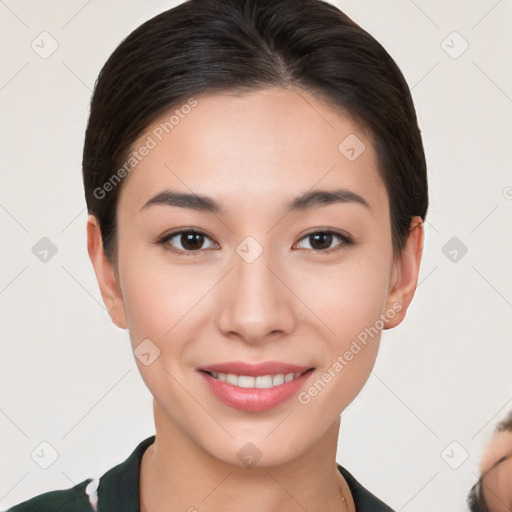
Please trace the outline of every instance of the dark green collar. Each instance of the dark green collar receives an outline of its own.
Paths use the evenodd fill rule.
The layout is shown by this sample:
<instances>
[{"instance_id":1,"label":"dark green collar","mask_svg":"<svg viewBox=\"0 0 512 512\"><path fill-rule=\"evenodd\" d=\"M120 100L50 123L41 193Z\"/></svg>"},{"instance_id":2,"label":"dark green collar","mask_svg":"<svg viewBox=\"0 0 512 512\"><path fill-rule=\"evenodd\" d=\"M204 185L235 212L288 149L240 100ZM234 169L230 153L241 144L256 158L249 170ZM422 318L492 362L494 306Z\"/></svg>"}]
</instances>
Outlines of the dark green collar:
<instances>
[{"instance_id":1,"label":"dark green collar","mask_svg":"<svg viewBox=\"0 0 512 512\"><path fill-rule=\"evenodd\" d=\"M115 512L119 511L128 512L140 512L139 493L139 482L140 468L143 452L155 441L155 434L141 442L126 460L120 464L112 468L101 477L98 489L98 512Z\"/></svg>"},{"instance_id":2,"label":"dark green collar","mask_svg":"<svg viewBox=\"0 0 512 512\"><path fill-rule=\"evenodd\" d=\"M109 470L101 477L98 489L98 512L140 512L139 493L139 481L141 460L144 452L155 440L155 434L141 442L125 461ZM355 503L357 512L394 512L386 505L361 485L349 471L337 464L338 469L347 482Z\"/></svg>"}]
</instances>

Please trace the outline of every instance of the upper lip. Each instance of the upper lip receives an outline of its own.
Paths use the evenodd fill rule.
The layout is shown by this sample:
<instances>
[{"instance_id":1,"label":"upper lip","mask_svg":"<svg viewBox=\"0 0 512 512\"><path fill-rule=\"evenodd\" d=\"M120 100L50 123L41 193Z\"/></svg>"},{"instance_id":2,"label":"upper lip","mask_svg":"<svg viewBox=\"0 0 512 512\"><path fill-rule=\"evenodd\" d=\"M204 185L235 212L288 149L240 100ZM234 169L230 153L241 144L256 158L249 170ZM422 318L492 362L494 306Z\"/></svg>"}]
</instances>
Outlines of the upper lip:
<instances>
[{"instance_id":1,"label":"upper lip","mask_svg":"<svg viewBox=\"0 0 512 512\"><path fill-rule=\"evenodd\" d=\"M197 369L213 373L219 373L249 376L259 376L280 374L299 373L303 373L312 368L310 367L276 361L270 361L259 363L250 363L239 361L234 361L232 362L227 362L201 367Z\"/></svg>"}]
</instances>

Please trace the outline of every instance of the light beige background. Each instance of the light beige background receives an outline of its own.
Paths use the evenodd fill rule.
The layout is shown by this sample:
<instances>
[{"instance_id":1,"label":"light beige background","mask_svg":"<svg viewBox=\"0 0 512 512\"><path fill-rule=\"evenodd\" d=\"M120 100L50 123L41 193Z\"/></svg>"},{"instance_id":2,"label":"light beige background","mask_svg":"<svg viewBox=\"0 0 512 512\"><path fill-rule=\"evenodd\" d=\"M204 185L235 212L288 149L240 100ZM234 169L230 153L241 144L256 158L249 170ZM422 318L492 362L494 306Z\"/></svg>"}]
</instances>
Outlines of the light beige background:
<instances>
[{"instance_id":1,"label":"light beige background","mask_svg":"<svg viewBox=\"0 0 512 512\"><path fill-rule=\"evenodd\" d=\"M425 251L417 293L404 324L384 333L379 358L365 389L343 414L338 459L369 489L398 511L465 511L465 496L476 479L478 459L496 421L512 406L511 364L512 360L512 243L512 82L511 1L348 0L333 2L378 39L397 61L412 89L422 130L429 169L430 198ZM142 22L180 2L156 0L152 2L83 0L47 2L0 0L1 65L0 70L1 147L0 178L0 439L0 510L48 490L70 487L88 477L98 476L127 457L141 440L154 433L150 395L138 374L126 332L117 329L106 315L86 249L86 214L81 175L82 147L91 91L101 67L119 42ZM54 447L59 456L48 469L42 469L30 456L44 441ZM50 238L58 252L44 264L31 250L42 237ZM456 253L447 244L454 236L468 248L467 254ZM41 49L50 50L53 38L59 46L49 58L42 58L31 46Z\"/></svg>"}]
</instances>

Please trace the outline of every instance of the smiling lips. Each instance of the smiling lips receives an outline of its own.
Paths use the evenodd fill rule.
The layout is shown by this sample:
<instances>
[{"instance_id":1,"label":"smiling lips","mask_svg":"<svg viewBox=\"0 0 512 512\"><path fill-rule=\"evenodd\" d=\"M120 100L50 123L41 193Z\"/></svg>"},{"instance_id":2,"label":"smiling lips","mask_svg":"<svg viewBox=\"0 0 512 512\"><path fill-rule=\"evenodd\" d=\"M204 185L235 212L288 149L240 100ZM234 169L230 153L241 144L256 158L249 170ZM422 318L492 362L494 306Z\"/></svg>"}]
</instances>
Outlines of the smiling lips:
<instances>
[{"instance_id":1,"label":"smiling lips","mask_svg":"<svg viewBox=\"0 0 512 512\"><path fill-rule=\"evenodd\" d=\"M250 364L242 362L229 362L200 368L197 369L212 393L225 404L237 409L254 412L259 412L275 407L287 400L298 391L311 374L314 368L277 362L269 362L257 364Z\"/></svg>"}]
</instances>

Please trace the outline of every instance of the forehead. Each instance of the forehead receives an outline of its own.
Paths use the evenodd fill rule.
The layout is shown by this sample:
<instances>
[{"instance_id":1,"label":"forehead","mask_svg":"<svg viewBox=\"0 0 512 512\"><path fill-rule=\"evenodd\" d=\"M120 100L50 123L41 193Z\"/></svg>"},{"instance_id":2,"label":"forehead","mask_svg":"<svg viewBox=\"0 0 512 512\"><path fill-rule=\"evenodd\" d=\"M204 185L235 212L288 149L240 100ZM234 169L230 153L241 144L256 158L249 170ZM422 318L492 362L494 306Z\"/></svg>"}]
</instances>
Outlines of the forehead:
<instances>
[{"instance_id":1,"label":"forehead","mask_svg":"<svg viewBox=\"0 0 512 512\"><path fill-rule=\"evenodd\" d=\"M148 198L166 187L216 197L221 202L234 204L238 198L239 207L277 203L310 189L342 186L364 197L378 209L387 209L387 195L377 169L377 160L369 134L350 118L305 91L272 88L240 94L222 93L199 95L173 107L155 120L131 148L135 151L147 144L152 147L128 175L119 201L140 208Z\"/></svg>"}]
</instances>

